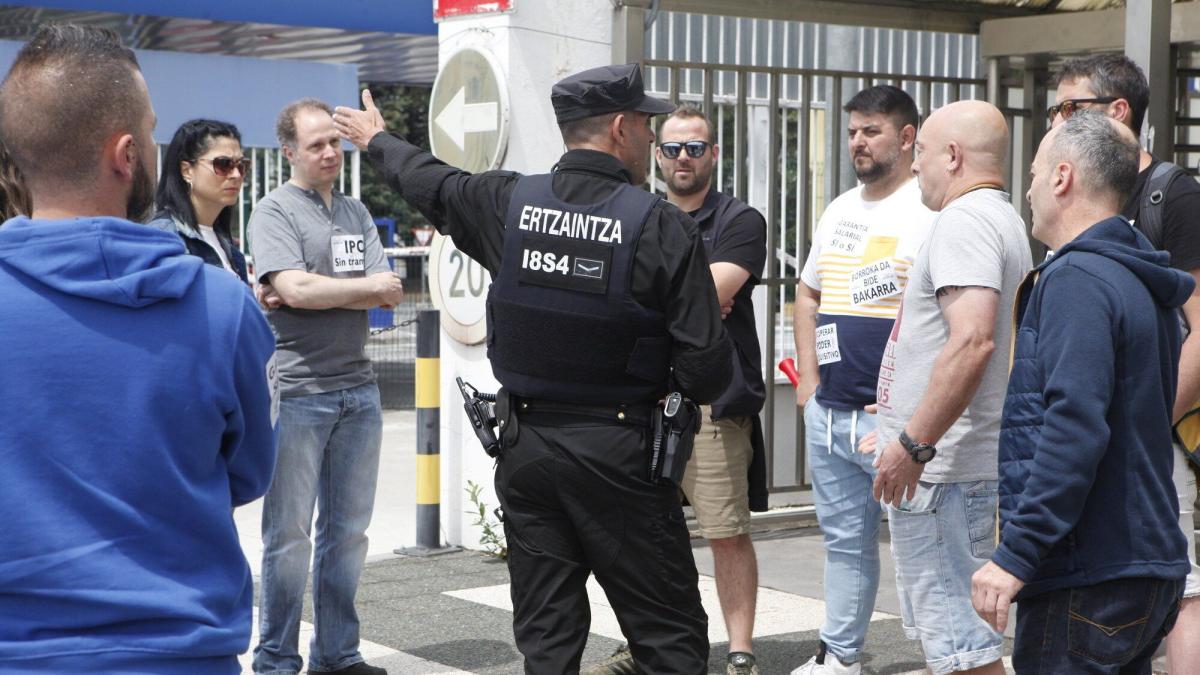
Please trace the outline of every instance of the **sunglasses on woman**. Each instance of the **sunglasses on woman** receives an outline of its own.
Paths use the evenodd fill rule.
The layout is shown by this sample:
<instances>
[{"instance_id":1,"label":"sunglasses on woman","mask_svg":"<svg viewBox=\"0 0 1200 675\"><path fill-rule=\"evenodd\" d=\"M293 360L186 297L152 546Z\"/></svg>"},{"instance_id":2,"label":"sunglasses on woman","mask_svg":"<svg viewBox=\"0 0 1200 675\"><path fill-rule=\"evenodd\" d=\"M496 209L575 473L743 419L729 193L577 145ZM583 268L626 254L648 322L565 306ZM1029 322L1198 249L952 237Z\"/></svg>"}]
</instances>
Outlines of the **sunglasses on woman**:
<instances>
[{"instance_id":1,"label":"sunglasses on woman","mask_svg":"<svg viewBox=\"0 0 1200 675\"><path fill-rule=\"evenodd\" d=\"M245 157L237 158L225 156L219 156L212 158L201 158L194 161L199 162L207 162L211 163L212 169L215 174L220 177L227 177L232 174L235 168L240 170L241 176L246 176L250 170L252 163L250 159Z\"/></svg>"},{"instance_id":2,"label":"sunglasses on woman","mask_svg":"<svg viewBox=\"0 0 1200 675\"><path fill-rule=\"evenodd\" d=\"M692 158L698 158L704 155L709 145L708 141L694 140L686 142L666 142L662 143L658 146L664 157L671 159L675 159L679 157L681 150L686 150L687 155Z\"/></svg>"}]
</instances>

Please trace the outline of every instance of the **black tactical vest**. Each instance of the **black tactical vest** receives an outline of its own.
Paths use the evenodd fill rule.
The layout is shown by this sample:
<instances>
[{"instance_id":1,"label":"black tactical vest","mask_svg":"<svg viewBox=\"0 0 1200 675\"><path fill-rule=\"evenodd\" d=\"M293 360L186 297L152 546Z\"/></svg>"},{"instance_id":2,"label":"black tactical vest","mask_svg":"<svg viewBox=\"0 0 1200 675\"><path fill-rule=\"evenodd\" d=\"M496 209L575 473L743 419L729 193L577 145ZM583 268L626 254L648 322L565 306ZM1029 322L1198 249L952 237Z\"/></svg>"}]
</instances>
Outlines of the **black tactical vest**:
<instances>
[{"instance_id":1,"label":"black tactical vest","mask_svg":"<svg viewBox=\"0 0 1200 675\"><path fill-rule=\"evenodd\" d=\"M630 292L634 253L651 209L662 198L625 184L596 204L577 205L563 202L553 194L553 175L536 175L519 178L508 209L500 269L489 290L487 302L488 354L496 378L509 391L523 396L589 404L633 404L653 401L666 393L671 340L667 332L665 315L640 305Z\"/></svg>"}]
</instances>

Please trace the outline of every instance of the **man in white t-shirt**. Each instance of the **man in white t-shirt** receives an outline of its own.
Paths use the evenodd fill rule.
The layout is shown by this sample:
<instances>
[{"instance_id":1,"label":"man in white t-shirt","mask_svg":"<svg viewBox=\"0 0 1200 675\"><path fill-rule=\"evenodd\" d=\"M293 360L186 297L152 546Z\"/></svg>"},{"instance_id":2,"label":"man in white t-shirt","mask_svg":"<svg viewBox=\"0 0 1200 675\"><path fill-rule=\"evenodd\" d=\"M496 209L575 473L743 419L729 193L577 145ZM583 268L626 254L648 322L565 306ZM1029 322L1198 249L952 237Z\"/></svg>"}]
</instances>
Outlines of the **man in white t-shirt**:
<instances>
[{"instance_id":1,"label":"man in white t-shirt","mask_svg":"<svg viewBox=\"0 0 1200 675\"><path fill-rule=\"evenodd\" d=\"M886 502L904 630L910 639L920 639L928 668L935 675L953 672L1002 674L1003 638L972 610L971 575L989 560L994 548L998 483L997 456L1002 404L1007 385L1013 300L1018 286L1032 264L1025 226L1002 187L1009 135L1002 113L983 101L962 101L943 107L929 116L918 136L913 172L917 175L924 204L939 213L910 273L910 280L880 367L878 389L879 423L877 435L864 443L864 451L880 448L873 496Z\"/></svg>"},{"instance_id":2,"label":"man in white t-shirt","mask_svg":"<svg viewBox=\"0 0 1200 675\"><path fill-rule=\"evenodd\" d=\"M855 441L875 429L875 416L863 410L875 401L879 364L908 279L908 272L934 217L923 204L911 170L918 115L914 100L897 86L881 85L861 90L844 108L849 114L849 151L861 184L832 201L819 221L798 288L794 317L798 372L797 404L804 412L808 465L811 471L815 506L824 536L826 559L824 578L826 613L818 653L793 673L811 674L859 674L862 651L878 585L880 567L878 541L881 507L870 491L875 475L871 456L858 453Z\"/></svg>"}]
</instances>

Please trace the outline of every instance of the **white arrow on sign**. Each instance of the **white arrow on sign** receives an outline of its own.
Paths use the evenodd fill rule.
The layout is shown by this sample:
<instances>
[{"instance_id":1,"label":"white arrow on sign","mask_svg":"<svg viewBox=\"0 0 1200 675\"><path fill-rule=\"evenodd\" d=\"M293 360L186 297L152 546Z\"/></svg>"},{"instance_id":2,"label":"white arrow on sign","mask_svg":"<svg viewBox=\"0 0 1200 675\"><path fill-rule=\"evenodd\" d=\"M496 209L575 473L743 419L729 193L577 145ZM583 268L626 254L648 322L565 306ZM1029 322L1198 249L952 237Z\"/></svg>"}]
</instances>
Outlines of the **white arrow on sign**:
<instances>
[{"instance_id":1,"label":"white arrow on sign","mask_svg":"<svg viewBox=\"0 0 1200 675\"><path fill-rule=\"evenodd\" d=\"M465 138L467 133L485 132L497 130L497 102L465 104L465 88L460 88L441 112L435 117L435 125L439 128L453 141L460 151L465 150Z\"/></svg>"}]
</instances>

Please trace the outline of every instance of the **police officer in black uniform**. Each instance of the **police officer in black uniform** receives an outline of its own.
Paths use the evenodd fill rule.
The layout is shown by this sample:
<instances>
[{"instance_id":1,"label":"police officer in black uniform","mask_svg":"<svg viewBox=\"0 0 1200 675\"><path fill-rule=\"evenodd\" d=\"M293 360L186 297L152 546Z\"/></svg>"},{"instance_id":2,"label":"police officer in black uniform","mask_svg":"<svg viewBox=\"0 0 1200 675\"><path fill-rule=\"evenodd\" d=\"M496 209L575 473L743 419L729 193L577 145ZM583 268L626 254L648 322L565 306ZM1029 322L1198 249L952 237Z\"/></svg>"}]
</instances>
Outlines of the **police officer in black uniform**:
<instances>
[{"instance_id":1,"label":"police officer in black uniform","mask_svg":"<svg viewBox=\"0 0 1200 675\"><path fill-rule=\"evenodd\" d=\"M649 481L650 421L653 407L672 387L701 404L717 398L729 383L732 355L722 322L708 262L694 221L665 200L638 187L645 181L653 138L650 116L672 112L673 105L645 96L638 64L589 69L554 84L551 99L567 151L548 174L527 176L504 170L469 175L388 132L367 91L363 94L364 111L338 107L334 117L339 133L368 153L389 184L494 277L487 297L488 357L502 387L497 407L503 445L496 472L496 491L503 510L514 611L514 633L527 673L553 675L578 672L590 622L585 582L593 572L612 605L638 665L646 674L697 674L707 671L707 617L700 603L695 565L676 487Z\"/></svg>"}]
</instances>

